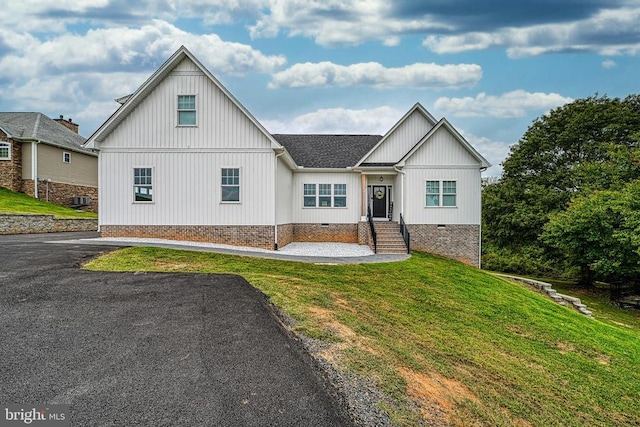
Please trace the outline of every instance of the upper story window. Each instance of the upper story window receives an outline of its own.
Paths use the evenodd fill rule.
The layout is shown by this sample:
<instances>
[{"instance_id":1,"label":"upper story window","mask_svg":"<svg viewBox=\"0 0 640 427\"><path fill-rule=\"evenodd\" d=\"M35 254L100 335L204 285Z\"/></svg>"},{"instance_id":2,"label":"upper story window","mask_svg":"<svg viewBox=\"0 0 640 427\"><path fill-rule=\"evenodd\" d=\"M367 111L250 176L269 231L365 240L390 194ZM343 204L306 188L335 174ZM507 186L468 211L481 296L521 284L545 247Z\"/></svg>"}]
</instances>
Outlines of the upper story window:
<instances>
[{"instance_id":1,"label":"upper story window","mask_svg":"<svg viewBox=\"0 0 640 427\"><path fill-rule=\"evenodd\" d=\"M0 160L10 160L11 158L11 144L6 142L0 142Z\"/></svg>"},{"instance_id":2,"label":"upper story window","mask_svg":"<svg viewBox=\"0 0 640 427\"><path fill-rule=\"evenodd\" d=\"M240 172L239 168L222 168L221 173L221 186L222 202L240 202Z\"/></svg>"},{"instance_id":3,"label":"upper story window","mask_svg":"<svg viewBox=\"0 0 640 427\"><path fill-rule=\"evenodd\" d=\"M303 207L316 207L327 208L332 207L337 208L346 207L346 184L303 184Z\"/></svg>"},{"instance_id":4,"label":"upper story window","mask_svg":"<svg viewBox=\"0 0 640 427\"><path fill-rule=\"evenodd\" d=\"M456 181L426 181L426 207L453 207L457 206L457 185Z\"/></svg>"},{"instance_id":5,"label":"upper story window","mask_svg":"<svg viewBox=\"0 0 640 427\"><path fill-rule=\"evenodd\" d=\"M178 95L178 126L196 126L196 95Z\"/></svg>"},{"instance_id":6,"label":"upper story window","mask_svg":"<svg viewBox=\"0 0 640 427\"><path fill-rule=\"evenodd\" d=\"M63 152L63 157L62 159L63 163L71 163L71 153L69 152Z\"/></svg>"},{"instance_id":7,"label":"upper story window","mask_svg":"<svg viewBox=\"0 0 640 427\"><path fill-rule=\"evenodd\" d=\"M133 168L134 184L134 202L153 202L153 168Z\"/></svg>"}]
</instances>

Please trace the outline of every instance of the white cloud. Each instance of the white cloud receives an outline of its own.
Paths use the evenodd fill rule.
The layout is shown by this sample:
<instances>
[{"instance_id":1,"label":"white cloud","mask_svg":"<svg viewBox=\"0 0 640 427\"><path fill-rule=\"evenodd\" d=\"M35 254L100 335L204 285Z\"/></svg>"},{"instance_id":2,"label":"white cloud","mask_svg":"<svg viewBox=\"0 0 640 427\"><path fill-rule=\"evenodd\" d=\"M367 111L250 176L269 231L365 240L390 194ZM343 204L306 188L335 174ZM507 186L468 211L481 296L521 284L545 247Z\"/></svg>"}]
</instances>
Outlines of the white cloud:
<instances>
[{"instance_id":1,"label":"white cloud","mask_svg":"<svg viewBox=\"0 0 640 427\"><path fill-rule=\"evenodd\" d=\"M481 155L487 159L492 166L483 172L483 176L490 177L496 177L502 175L502 168L501 163L505 160L509 153L510 147L509 143L501 141L495 141L485 137L479 136L460 130L460 131L463 136Z\"/></svg>"},{"instance_id":2,"label":"white cloud","mask_svg":"<svg viewBox=\"0 0 640 427\"><path fill-rule=\"evenodd\" d=\"M525 117L529 111L549 110L567 103L573 101L573 98L565 97L555 93L530 93L523 90L515 90L517 91L508 92L498 96L489 96L484 93L480 93L474 98L470 97L456 98L442 97L437 99L434 105L436 109L442 111L447 115L451 115L459 117L495 117L504 118Z\"/></svg>"},{"instance_id":3,"label":"white cloud","mask_svg":"<svg viewBox=\"0 0 640 427\"><path fill-rule=\"evenodd\" d=\"M389 106L382 106L377 108L358 110L339 108L322 109L297 116L289 120L268 119L260 120L270 133L311 134L317 133L326 134L384 134L401 118L404 113Z\"/></svg>"},{"instance_id":4,"label":"white cloud","mask_svg":"<svg viewBox=\"0 0 640 427\"><path fill-rule=\"evenodd\" d=\"M608 59L602 62L602 64L603 68L608 69L615 67L617 64L616 62L610 59Z\"/></svg>"},{"instance_id":5,"label":"white cloud","mask_svg":"<svg viewBox=\"0 0 640 427\"><path fill-rule=\"evenodd\" d=\"M423 42L424 46L437 53L455 53L492 48L506 48L508 56L513 58L569 51L583 51L594 52L604 55L613 55L624 54L635 55L640 52L640 43L638 43L638 22L640 22L640 7L628 7L601 11L585 19L562 23L542 24L525 27L500 28L493 32L469 32L456 35L428 35Z\"/></svg>"},{"instance_id":6,"label":"white cloud","mask_svg":"<svg viewBox=\"0 0 640 427\"><path fill-rule=\"evenodd\" d=\"M441 65L430 63L418 63L397 68L387 68L377 62L360 63L347 66L339 65L329 62L295 64L286 70L273 74L272 80L269 84L269 88L292 87L311 87L334 86L344 87L353 86L368 86L378 88L393 88L404 87L437 89L447 88L472 87L482 78L482 68L478 65L472 64Z\"/></svg>"},{"instance_id":7,"label":"white cloud","mask_svg":"<svg viewBox=\"0 0 640 427\"><path fill-rule=\"evenodd\" d=\"M185 45L209 67L216 73L242 74L250 71L261 72L270 72L286 64L286 59L282 56L267 56L245 44L224 41L215 34L198 35L186 32L164 21L156 20L150 24L137 28L121 27L90 30L82 35L69 33L43 41L27 36L15 36L6 30L0 30L0 42L10 45L13 50L0 60L0 76L20 76L83 70L121 71L126 70L155 69L181 45Z\"/></svg>"}]
</instances>

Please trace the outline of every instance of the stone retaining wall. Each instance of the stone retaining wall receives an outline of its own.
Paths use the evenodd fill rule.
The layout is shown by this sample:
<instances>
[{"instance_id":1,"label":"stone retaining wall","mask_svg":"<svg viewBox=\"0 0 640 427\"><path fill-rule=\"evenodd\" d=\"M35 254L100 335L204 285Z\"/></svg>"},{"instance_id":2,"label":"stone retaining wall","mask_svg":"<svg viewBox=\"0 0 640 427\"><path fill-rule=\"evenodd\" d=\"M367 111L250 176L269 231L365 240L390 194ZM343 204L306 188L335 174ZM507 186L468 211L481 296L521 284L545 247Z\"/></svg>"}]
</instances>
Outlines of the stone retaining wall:
<instances>
[{"instance_id":1,"label":"stone retaining wall","mask_svg":"<svg viewBox=\"0 0 640 427\"><path fill-rule=\"evenodd\" d=\"M56 218L52 215L13 214L0 214L0 235L15 234L43 233L58 232L87 231L97 231L98 227L98 220L90 218L84 219L62 219Z\"/></svg>"}]
</instances>

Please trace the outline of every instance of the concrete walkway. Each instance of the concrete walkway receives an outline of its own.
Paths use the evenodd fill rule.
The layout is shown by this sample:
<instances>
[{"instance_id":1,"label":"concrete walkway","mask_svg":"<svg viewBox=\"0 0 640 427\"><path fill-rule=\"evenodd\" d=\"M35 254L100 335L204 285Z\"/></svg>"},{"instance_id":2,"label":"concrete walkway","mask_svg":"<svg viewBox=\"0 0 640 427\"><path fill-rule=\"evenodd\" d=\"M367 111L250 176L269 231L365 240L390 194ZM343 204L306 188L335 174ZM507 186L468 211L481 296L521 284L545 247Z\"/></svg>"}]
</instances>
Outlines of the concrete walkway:
<instances>
[{"instance_id":1,"label":"concrete walkway","mask_svg":"<svg viewBox=\"0 0 640 427\"><path fill-rule=\"evenodd\" d=\"M220 253L242 256L258 257L319 264L349 264L394 262L403 261L409 258L410 254L376 254L361 256L354 256L344 255L338 250L333 251L334 256L322 256L308 255L309 247L299 252L305 255L290 251L284 253L280 251L270 251L244 247L235 247L227 245L205 244L196 242L176 241L156 239L136 239L126 238L121 240L112 238L106 239L99 238L97 232L93 235L84 232L82 236L73 236L77 233L66 233L69 238L58 241L59 237L51 239L51 243L68 244L80 244L125 247L135 246L158 247L185 250ZM319 248L318 253L327 253L327 251ZM317 243L313 245L324 245ZM332 245L330 242L325 245Z\"/></svg>"}]
</instances>

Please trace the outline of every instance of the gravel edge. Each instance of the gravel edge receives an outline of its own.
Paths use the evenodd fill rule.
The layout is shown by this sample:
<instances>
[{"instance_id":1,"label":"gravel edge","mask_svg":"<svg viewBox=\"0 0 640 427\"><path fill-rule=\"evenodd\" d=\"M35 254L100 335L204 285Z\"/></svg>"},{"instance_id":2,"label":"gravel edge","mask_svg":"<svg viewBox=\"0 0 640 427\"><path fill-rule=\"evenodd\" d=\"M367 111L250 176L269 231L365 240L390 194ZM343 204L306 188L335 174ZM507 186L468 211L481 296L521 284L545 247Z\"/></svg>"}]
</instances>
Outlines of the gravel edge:
<instances>
[{"instance_id":1,"label":"gravel edge","mask_svg":"<svg viewBox=\"0 0 640 427\"><path fill-rule=\"evenodd\" d=\"M312 366L316 372L329 387L334 390L327 390L338 402L344 414L355 426L388 427L392 426L390 415L379 407L379 403L392 400L376 386L372 380L363 378L351 373L341 371L319 354L332 344L310 338L295 331L296 322L293 318L267 300L266 303L274 317L287 334L301 345L302 349L309 358Z\"/></svg>"}]
</instances>

